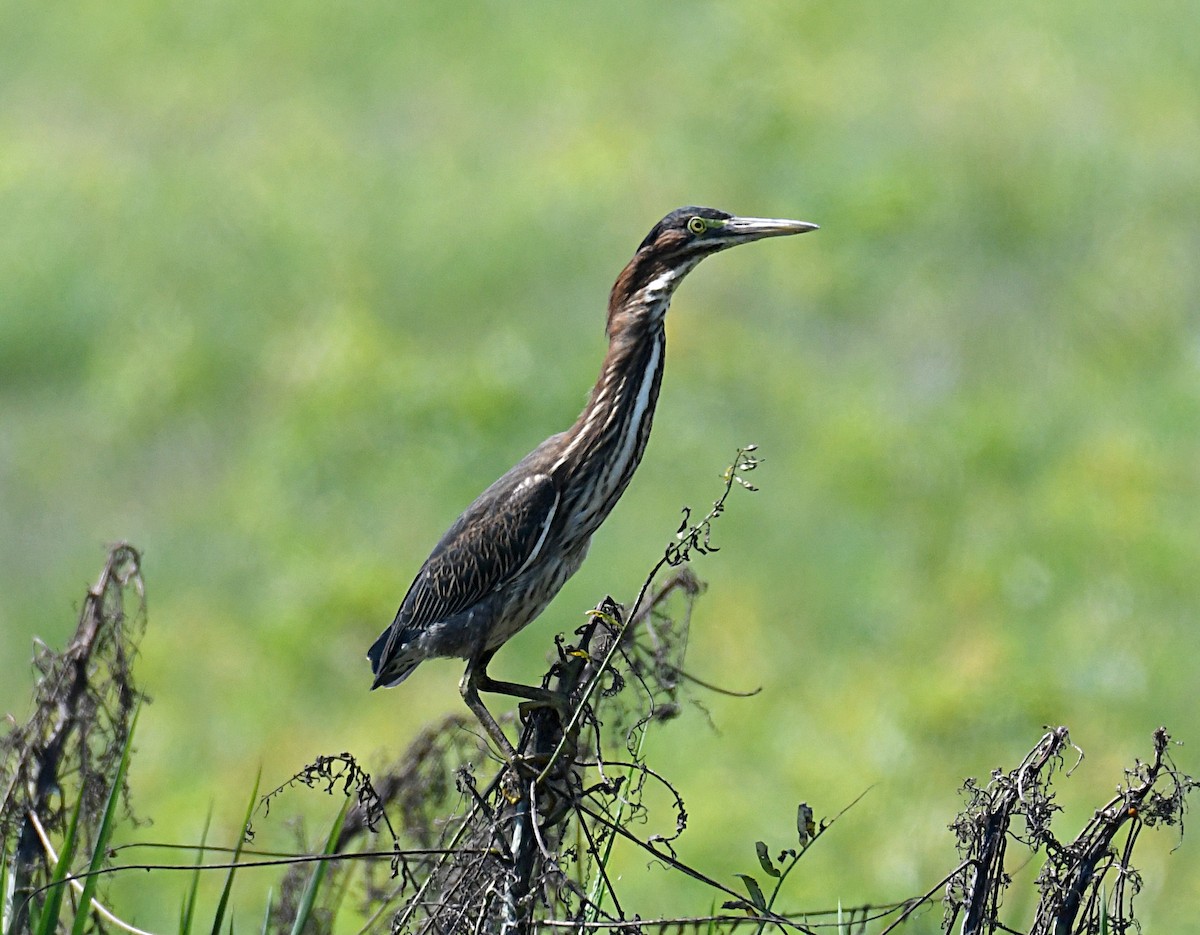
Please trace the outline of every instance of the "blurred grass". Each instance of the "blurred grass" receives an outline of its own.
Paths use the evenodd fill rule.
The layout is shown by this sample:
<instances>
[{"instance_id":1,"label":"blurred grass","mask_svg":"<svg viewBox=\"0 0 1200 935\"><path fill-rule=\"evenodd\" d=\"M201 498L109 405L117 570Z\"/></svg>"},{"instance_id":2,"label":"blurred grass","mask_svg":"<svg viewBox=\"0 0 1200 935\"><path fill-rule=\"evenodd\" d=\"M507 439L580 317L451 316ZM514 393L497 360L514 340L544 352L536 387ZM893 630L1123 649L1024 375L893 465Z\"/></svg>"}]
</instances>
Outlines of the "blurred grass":
<instances>
[{"instance_id":1,"label":"blurred grass","mask_svg":"<svg viewBox=\"0 0 1200 935\"><path fill-rule=\"evenodd\" d=\"M787 828L800 798L828 815L876 783L796 877L796 905L906 898L950 867L955 784L1020 757L1045 724L1066 723L1091 756L1063 789L1068 821L1081 824L1162 722L1185 742L1178 762L1195 772L1200 458L1200 52L1191 37L1194 3L863 3L459 4L158 4L119 2L0 9L0 218L0 708L24 713L31 637L61 642L107 541L126 537L145 550L152 622L139 672L150 694L131 780L155 838L195 840L210 798L229 829L260 761L269 786L330 749L390 757L430 718L457 706L456 664L429 664L400 692L370 695L364 654L438 534L487 482L579 411L603 350L603 303L613 277L652 222L683 202L816 220L824 230L799 242L758 245L708 263L683 286L669 321L669 366L655 434L641 472L562 598L496 662L509 677L533 677L556 630L570 629L604 591L630 597L686 504L706 506L737 444L762 446L761 493L735 501L717 531L723 550L696 568L712 584L695 622L691 664L702 678L765 691L750 702L707 697L719 735L697 713L662 730L652 754L683 790L693 819L680 853L724 879L754 867L752 842ZM1154 929L1177 930L1200 909L1200 851L1165 834L1147 840L1143 919ZM689 894L654 871L627 874L628 901L646 916Z\"/></svg>"}]
</instances>

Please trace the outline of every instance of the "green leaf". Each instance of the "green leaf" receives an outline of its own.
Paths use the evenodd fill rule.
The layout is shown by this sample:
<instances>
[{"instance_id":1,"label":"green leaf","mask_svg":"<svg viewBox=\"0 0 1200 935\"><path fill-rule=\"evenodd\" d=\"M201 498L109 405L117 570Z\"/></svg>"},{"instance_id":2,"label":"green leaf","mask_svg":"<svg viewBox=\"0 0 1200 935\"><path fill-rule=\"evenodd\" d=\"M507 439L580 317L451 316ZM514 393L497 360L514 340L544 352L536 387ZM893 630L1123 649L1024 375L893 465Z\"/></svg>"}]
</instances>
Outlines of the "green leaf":
<instances>
[{"instance_id":1,"label":"green leaf","mask_svg":"<svg viewBox=\"0 0 1200 935\"><path fill-rule=\"evenodd\" d=\"M271 914L273 906L273 889L268 889L265 911L260 935L269 935L270 929Z\"/></svg>"},{"instance_id":2,"label":"green leaf","mask_svg":"<svg viewBox=\"0 0 1200 935\"><path fill-rule=\"evenodd\" d=\"M44 905L40 914L36 930L37 935L54 935L57 929L65 889L68 884L65 882L74 854L78 823L83 794L81 790L74 806L62 848L52 874Z\"/></svg>"},{"instance_id":3,"label":"green leaf","mask_svg":"<svg viewBox=\"0 0 1200 935\"><path fill-rule=\"evenodd\" d=\"M207 838L211 823L212 813L212 804L210 804L202 830L200 845L197 849L195 864L189 889L181 912L180 935L190 935L198 893L201 875L200 865L204 862Z\"/></svg>"},{"instance_id":4,"label":"green leaf","mask_svg":"<svg viewBox=\"0 0 1200 935\"><path fill-rule=\"evenodd\" d=\"M743 882L746 887L752 903L759 910L765 912L767 907L766 900L759 884L756 879L752 876L744 874L736 874Z\"/></svg>"},{"instance_id":5,"label":"green leaf","mask_svg":"<svg viewBox=\"0 0 1200 935\"><path fill-rule=\"evenodd\" d=\"M257 801L261 777L261 766L255 781L237 843L219 902L212 926L212 935L219 935L225 912L228 906L237 865ZM234 924L231 917L230 925Z\"/></svg>"},{"instance_id":6,"label":"green leaf","mask_svg":"<svg viewBox=\"0 0 1200 935\"><path fill-rule=\"evenodd\" d=\"M767 845L762 841L757 841L755 845L759 863L762 869L771 876L778 878L780 874L777 868L773 865Z\"/></svg>"},{"instance_id":7,"label":"green leaf","mask_svg":"<svg viewBox=\"0 0 1200 935\"><path fill-rule=\"evenodd\" d=\"M329 861L321 860L316 863L315 867L298 905L291 935L301 935L308 920L318 891L327 871ZM338 839L343 825L353 800L347 796L331 828L322 854L329 857L335 853Z\"/></svg>"},{"instance_id":8,"label":"green leaf","mask_svg":"<svg viewBox=\"0 0 1200 935\"><path fill-rule=\"evenodd\" d=\"M89 910L99 877L97 872L102 868L111 836L122 789L128 770L132 753L132 742L141 708L140 699L133 714L117 768L110 782L109 793L94 844L90 863L71 931L71 935L83 935L90 914Z\"/></svg>"},{"instance_id":9,"label":"green leaf","mask_svg":"<svg viewBox=\"0 0 1200 935\"><path fill-rule=\"evenodd\" d=\"M11 904L8 887L8 870L9 864L8 839L6 835L0 837L0 935L4 935L8 931L4 923L12 918L14 908Z\"/></svg>"}]
</instances>

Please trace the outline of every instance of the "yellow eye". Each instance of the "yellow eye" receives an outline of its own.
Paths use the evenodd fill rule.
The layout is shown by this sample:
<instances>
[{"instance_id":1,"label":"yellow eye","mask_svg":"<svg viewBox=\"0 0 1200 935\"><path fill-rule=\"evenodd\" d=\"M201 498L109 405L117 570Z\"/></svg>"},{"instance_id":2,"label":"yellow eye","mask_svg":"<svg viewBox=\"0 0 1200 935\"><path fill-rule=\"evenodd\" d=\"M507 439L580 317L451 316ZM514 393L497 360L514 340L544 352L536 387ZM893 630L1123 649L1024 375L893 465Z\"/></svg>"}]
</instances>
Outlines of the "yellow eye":
<instances>
[{"instance_id":1,"label":"yellow eye","mask_svg":"<svg viewBox=\"0 0 1200 935\"><path fill-rule=\"evenodd\" d=\"M694 215L687 223L687 227L690 232L696 235L700 235L707 230L707 226L703 218Z\"/></svg>"}]
</instances>

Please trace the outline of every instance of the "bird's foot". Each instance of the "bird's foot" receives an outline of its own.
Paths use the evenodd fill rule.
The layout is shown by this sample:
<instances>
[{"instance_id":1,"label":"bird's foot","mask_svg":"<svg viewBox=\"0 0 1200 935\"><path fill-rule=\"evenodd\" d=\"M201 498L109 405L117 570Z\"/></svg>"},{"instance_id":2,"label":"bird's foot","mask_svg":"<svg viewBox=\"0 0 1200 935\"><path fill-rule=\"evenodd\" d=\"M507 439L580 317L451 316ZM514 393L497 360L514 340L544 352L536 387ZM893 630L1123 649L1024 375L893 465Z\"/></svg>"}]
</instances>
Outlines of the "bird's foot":
<instances>
[{"instance_id":1,"label":"bird's foot","mask_svg":"<svg viewBox=\"0 0 1200 935\"><path fill-rule=\"evenodd\" d=\"M507 766L513 770L517 777L527 782L538 779L548 764L550 759L549 755L524 753L517 752L507 762Z\"/></svg>"},{"instance_id":2,"label":"bird's foot","mask_svg":"<svg viewBox=\"0 0 1200 935\"><path fill-rule=\"evenodd\" d=\"M523 721L530 715L540 710L552 710L559 716L560 720L564 720L569 716L571 709L571 700L569 696L562 693L545 690L545 696L534 698L521 702L518 709Z\"/></svg>"},{"instance_id":3,"label":"bird's foot","mask_svg":"<svg viewBox=\"0 0 1200 935\"><path fill-rule=\"evenodd\" d=\"M519 707L522 722L526 724L540 712L550 710L556 713L560 725L566 724L571 714L571 700L568 695L543 687L528 686L492 679L486 673L486 663L490 655L471 661L460 683L460 691L465 702L472 711L504 760L518 775L528 778L539 776L551 760L547 754L532 754L515 749L479 697L480 691L507 695L523 699Z\"/></svg>"}]
</instances>

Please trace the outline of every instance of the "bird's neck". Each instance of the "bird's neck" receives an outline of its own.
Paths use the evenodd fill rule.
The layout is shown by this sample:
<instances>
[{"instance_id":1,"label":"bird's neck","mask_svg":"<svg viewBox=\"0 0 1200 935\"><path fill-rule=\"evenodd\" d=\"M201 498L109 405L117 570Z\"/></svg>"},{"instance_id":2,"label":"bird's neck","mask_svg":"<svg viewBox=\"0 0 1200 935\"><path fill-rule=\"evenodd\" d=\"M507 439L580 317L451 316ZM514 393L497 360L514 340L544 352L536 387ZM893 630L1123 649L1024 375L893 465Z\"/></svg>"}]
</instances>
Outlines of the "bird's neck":
<instances>
[{"instance_id":1,"label":"bird's neck","mask_svg":"<svg viewBox=\"0 0 1200 935\"><path fill-rule=\"evenodd\" d=\"M564 436L565 445L555 467L587 480L587 484L568 484L568 488L582 491L566 512L579 530L588 535L603 521L628 484L641 459L648 439L662 378L665 350L663 319L674 285L654 282L623 303L610 308L608 352L586 408Z\"/></svg>"}]
</instances>

